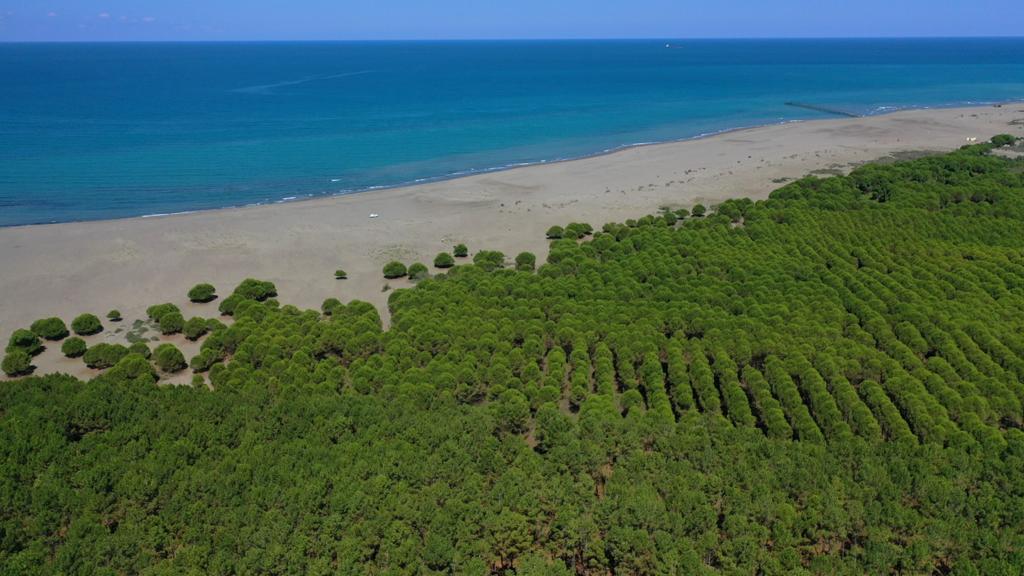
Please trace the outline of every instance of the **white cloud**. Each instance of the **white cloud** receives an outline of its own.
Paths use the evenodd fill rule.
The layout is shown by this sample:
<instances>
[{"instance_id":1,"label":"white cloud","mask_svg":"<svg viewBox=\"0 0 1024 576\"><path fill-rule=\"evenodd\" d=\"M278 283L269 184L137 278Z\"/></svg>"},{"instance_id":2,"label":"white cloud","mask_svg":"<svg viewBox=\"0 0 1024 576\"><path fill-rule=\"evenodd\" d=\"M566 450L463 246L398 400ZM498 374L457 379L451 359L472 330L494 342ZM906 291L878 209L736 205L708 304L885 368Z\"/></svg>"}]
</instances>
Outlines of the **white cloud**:
<instances>
[{"instance_id":1,"label":"white cloud","mask_svg":"<svg viewBox=\"0 0 1024 576\"><path fill-rule=\"evenodd\" d=\"M157 17L147 16L146 16L141 19L145 23L152 23L157 21Z\"/></svg>"},{"instance_id":2,"label":"white cloud","mask_svg":"<svg viewBox=\"0 0 1024 576\"><path fill-rule=\"evenodd\" d=\"M54 11L49 11L47 14L48 17L53 18L58 16L58 13Z\"/></svg>"},{"instance_id":3,"label":"white cloud","mask_svg":"<svg viewBox=\"0 0 1024 576\"><path fill-rule=\"evenodd\" d=\"M107 12L102 12L97 15L98 18L103 19L109 19L111 15Z\"/></svg>"}]
</instances>

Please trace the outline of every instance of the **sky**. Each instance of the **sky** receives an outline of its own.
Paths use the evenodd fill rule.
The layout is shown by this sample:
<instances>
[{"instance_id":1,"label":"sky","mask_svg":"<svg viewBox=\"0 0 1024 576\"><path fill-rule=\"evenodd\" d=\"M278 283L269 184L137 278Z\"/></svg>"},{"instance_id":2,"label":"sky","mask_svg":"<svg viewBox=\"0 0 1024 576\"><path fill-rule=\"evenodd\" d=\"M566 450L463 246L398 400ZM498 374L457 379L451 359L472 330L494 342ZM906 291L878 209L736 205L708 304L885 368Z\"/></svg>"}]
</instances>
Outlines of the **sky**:
<instances>
[{"instance_id":1,"label":"sky","mask_svg":"<svg viewBox=\"0 0 1024 576\"><path fill-rule=\"evenodd\" d=\"M735 38L800 37L1020 36L1024 19L1024 0L455 0L0 0L0 41L336 40L574 38Z\"/></svg>"}]
</instances>

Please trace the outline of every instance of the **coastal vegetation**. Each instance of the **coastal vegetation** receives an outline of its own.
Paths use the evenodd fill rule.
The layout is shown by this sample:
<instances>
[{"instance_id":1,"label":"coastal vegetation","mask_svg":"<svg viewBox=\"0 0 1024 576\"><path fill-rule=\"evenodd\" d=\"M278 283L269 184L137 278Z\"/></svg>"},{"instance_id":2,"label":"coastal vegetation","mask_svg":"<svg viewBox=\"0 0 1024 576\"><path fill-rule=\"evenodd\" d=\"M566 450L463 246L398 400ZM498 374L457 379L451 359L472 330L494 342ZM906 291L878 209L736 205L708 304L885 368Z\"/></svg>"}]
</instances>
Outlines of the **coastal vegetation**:
<instances>
[{"instance_id":1,"label":"coastal vegetation","mask_svg":"<svg viewBox=\"0 0 1024 576\"><path fill-rule=\"evenodd\" d=\"M453 255L458 258L463 258L468 257L468 247L464 244L459 243L453 249Z\"/></svg>"},{"instance_id":2,"label":"coastal vegetation","mask_svg":"<svg viewBox=\"0 0 1024 576\"><path fill-rule=\"evenodd\" d=\"M162 343L151 353L155 363L162 371L170 373L177 372L184 369L187 365L183 354L175 345L168 343Z\"/></svg>"},{"instance_id":3,"label":"coastal vegetation","mask_svg":"<svg viewBox=\"0 0 1024 576\"><path fill-rule=\"evenodd\" d=\"M177 311L172 311L161 315L158 321L159 327L162 334L165 335L175 334L181 332L185 325L185 320L183 315Z\"/></svg>"},{"instance_id":4,"label":"coastal vegetation","mask_svg":"<svg viewBox=\"0 0 1024 576\"><path fill-rule=\"evenodd\" d=\"M66 338L69 334L67 326L61 318L51 317L52 318L41 319L31 324L30 330L39 337L47 340L58 341Z\"/></svg>"},{"instance_id":5,"label":"coastal vegetation","mask_svg":"<svg viewBox=\"0 0 1024 576\"><path fill-rule=\"evenodd\" d=\"M117 344L99 343L88 349L83 360L104 372L88 383L63 375L31 376L0 387L0 573L250 574L261 573L584 575L631 574L1017 574L1024 560L1024 162L990 155L998 139L941 156L857 168L848 176L810 177L786 184L764 201L730 200L688 218L673 210L599 228L567 224L540 266L523 253L506 269L504 253L482 250L466 264L389 293L390 329L370 303L329 298L318 312L279 303L272 284L248 279L220 303L226 322L207 321L199 353L187 364L199 375L193 386L159 386L163 374L185 369L185 357L173 344L159 344L151 359ZM26 329L11 339L7 358L22 366L43 343ZM167 303L150 309L151 319L181 312Z\"/></svg>"},{"instance_id":6,"label":"coastal vegetation","mask_svg":"<svg viewBox=\"0 0 1024 576\"><path fill-rule=\"evenodd\" d=\"M119 344L103 343L99 343L87 349L82 357L86 365L91 368L98 369L104 369L112 367L125 356L129 354L129 350L124 346Z\"/></svg>"},{"instance_id":7,"label":"coastal vegetation","mask_svg":"<svg viewBox=\"0 0 1024 576\"><path fill-rule=\"evenodd\" d=\"M446 252L441 252L436 255L434 259L433 263L435 267L443 269L450 268L455 265L455 261L452 255Z\"/></svg>"},{"instance_id":8,"label":"coastal vegetation","mask_svg":"<svg viewBox=\"0 0 1024 576\"><path fill-rule=\"evenodd\" d=\"M16 349L7 351L0 367L6 375L11 377L25 375L32 372L32 356L23 350Z\"/></svg>"},{"instance_id":9,"label":"coastal vegetation","mask_svg":"<svg viewBox=\"0 0 1024 576\"><path fill-rule=\"evenodd\" d=\"M383 274L386 279L391 279L400 278L406 276L408 272L407 268L403 263L396 261L392 261L383 266Z\"/></svg>"},{"instance_id":10,"label":"coastal vegetation","mask_svg":"<svg viewBox=\"0 0 1024 576\"><path fill-rule=\"evenodd\" d=\"M189 291L187 295L190 301L196 303L207 303L213 301L216 297L216 291L214 286L208 283L201 283L192 287Z\"/></svg>"},{"instance_id":11,"label":"coastal vegetation","mask_svg":"<svg viewBox=\"0 0 1024 576\"><path fill-rule=\"evenodd\" d=\"M78 358L84 355L87 349L87 344L81 337L72 337L67 339L62 343L61 351L67 358Z\"/></svg>"},{"instance_id":12,"label":"coastal vegetation","mask_svg":"<svg viewBox=\"0 0 1024 576\"><path fill-rule=\"evenodd\" d=\"M104 330L100 321L94 314L85 313L78 316L73 320L71 326L76 335L84 336L96 334Z\"/></svg>"},{"instance_id":13,"label":"coastal vegetation","mask_svg":"<svg viewBox=\"0 0 1024 576\"><path fill-rule=\"evenodd\" d=\"M410 265L407 272L409 277L414 280L421 280L427 277L429 273L427 266L419 262L417 262Z\"/></svg>"},{"instance_id":14,"label":"coastal vegetation","mask_svg":"<svg viewBox=\"0 0 1024 576\"><path fill-rule=\"evenodd\" d=\"M32 356L36 355L43 351L44 347L38 335L32 331L27 329L17 329L12 334L9 340L8 346L6 348L6 352L20 351Z\"/></svg>"}]
</instances>

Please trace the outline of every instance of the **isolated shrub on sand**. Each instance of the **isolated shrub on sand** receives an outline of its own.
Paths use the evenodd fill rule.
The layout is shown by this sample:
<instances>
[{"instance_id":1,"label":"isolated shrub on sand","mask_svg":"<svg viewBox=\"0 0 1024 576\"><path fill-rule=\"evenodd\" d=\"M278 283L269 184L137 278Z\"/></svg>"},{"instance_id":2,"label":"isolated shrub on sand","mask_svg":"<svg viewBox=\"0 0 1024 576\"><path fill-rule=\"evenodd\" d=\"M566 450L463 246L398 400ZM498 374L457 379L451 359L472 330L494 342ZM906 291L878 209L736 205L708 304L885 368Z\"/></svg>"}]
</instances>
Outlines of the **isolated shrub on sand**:
<instances>
[{"instance_id":1,"label":"isolated shrub on sand","mask_svg":"<svg viewBox=\"0 0 1024 576\"><path fill-rule=\"evenodd\" d=\"M565 230L560 226L555 225L549 228L546 233L546 239L559 239L563 238Z\"/></svg>"},{"instance_id":2,"label":"isolated shrub on sand","mask_svg":"<svg viewBox=\"0 0 1024 576\"><path fill-rule=\"evenodd\" d=\"M529 272L535 270L536 260L536 256L530 252L522 252L517 255L515 260L516 270Z\"/></svg>"},{"instance_id":3,"label":"isolated shrub on sand","mask_svg":"<svg viewBox=\"0 0 1024 576\"><path fill-rule=\"evenodd\" d=\"M115 309L108 312L107 315L108 320L115 322L120 322L122 319L122 315L120 311Z\"/></svg>"},{"instance_id":4,"label":"isolated shrub on sand","mask_svg":"<svg viewBox=\"0 0 1024 576\"><path fill-rule=\"evenodd\" d=\"M159 323L162 317L167 314L174 313L180 313L180 309L175 305L171 303L164 303L161 304L150 306L146 311L148 318L153 321Z\"/></svg>"},{"instance_id":5,"label":"isolated shrub on sand","mask_svg":"<svg viewBox=\"0 0 1024 576\"><path fill-rule=\"evenodd\" d=\"M445 252L442 252L437 254L433 262L434 266L442 269L451 268L455 263L453 256Z\"/></svg>"},{"instance_id":6,"label":"isolated shrub on sand","mask_svg":"<svg viewBox=\"0 0 1024 576\"><path fill-rule=\"evenodd\" d=\"M417 262L410 265L407 272L410 278L414 280L420 280L426 278L429 274L427 266L421 263Z\"/></svg>"},{"instance_id":7,"label":"isolated shrub on sand","mask_svg":"<svg viewBox=\"0 0 1024 576\"><path fill-rule=\"evenodd\" d=\"M675 214L678 220L684 220L690 216L690 211L685 208L681 208L677 210L676 209Z\"/></svg>"},{"instance_id":8,"label":"isolated shrub on sand","mask_svg":"<svg viewBox=\"0 0 1024 576\"><path fill-rule=\"evenodd\" d=\"M71 326L73 331L79 335L89 335L96 334L102 331L103 327L99 320L95 315L86 313L75 318L72 322Z\"/></svg>"},{"instance_id":9,"label":"isolated shrub on sand","mask_svg":"<svg viewBox=\"0 0 1024 576\"><path fill-rule=\"evenodd\" d=\"M96 369L104 369L112 367L125 356L129 353L128 348L118 344L101 343L95 345L87 350L83 356L83 360L88 367Z\"/></svg>"},{"instance_id":10,"label":"isolated shrub on sand","mask_svg":"<svg viewBox=\"0 0 1024 576\"><path fill-rule=\"evenodd\" d=\"M159 321L160 332L165 335L175 334L181 332L184 327L185 321L183 315L179 312L170 312L162 316Z\"/></svg>"},{"instance_id":11,"label":"isolated shrub on sand","mask_svg":"<svg viewBox=\"0 0 1024 576\"><path fill-rule=\"evenodd\" d=\"M707 210L705 206L701 204L697 204L692 207L691 213L693 217L698 218L703 217L706 213Z\"/></svg>"},{"instance_id":12,"label":"isolated shrub on sand","mask_svg":"<svg viewBox=\"0 0 1024 576\"><path fill-rule=\"evenodd\" d=\"M30 356L33 356L42 352L44 348L38 336L32 331L25 329L18 329L13 332L11 336L5 352L10 352L18 350L24 352Z\"/></svg>"},{"instance_id":13,"label":"isolated shrub on sand","mask_svg":"<svg viewBox=\"0 0 1024 576\"><path fill-rule=\"evenodd\" d=\"M343 279L347 279L348 275L347 276L347 272L342 269L339 269L335 271L335 279L341 280Z\"/></svg>"},{"instance_id":14,"label":"isolated shrub on sand","mask_svg":"<svg viewBox=\"0 0 1024 576\"><path fill-rule=\"evenodd\" d=\"M190 301L196 303L208 303L216 298L216 294L215 287L208 283L201 283L192 287L189 291L187 295Z\"/></svg>"},{"instance_id":15,"label":"isolated shrub on sand","mask_svg":"<svg viewBox=\"0 0 1024 576\"><path fill-rule=\"evenodd\" d=\"M386 264L383 268L383 274L385 278L390 279L398 278L406 276L408 271L405 265L400 262L393 261Z\"/></svg>"},{"instance_id":16,"label":"isolated shrub on sand","mask_svg":"<svg viewBox=\"0 0 1024 576\"><path fill-rule=\"evenodd\" d=\"M499 251L488 251L481 251L474 255L473 263L482 269L489 272L504 267L504 261L505 257L503 253Z\"/></svg>"},{"instance_id":17,"label":"isolated shrub on sand","mask_svg":"<svg viewBox=\"0 0 1024 576\"><path fill-rule=\"evenodd\" d=\"M83 356L87 350L87 346L84 340L78 337L71 337L64 341L61 350L64 355L69 358L77 358Z\"/></svg>"},{"instance_id":18,"label":"isolated shrub on sand","mask_svg":"<svg viewBox=\"0 0 1024 576\"><path fill-rule=\"evenodd\" d=\"M7 376L12 377L20 376L30 374L33 369L31 362L31 356L19 348L8 352L4 358L0 367Z\"/></svg>"},{"instance_id":19,"label":"isolated shrub on sand","mask_svg":"<svg viewBox=\"0 0 1024 576\"><path fill-rule=\"evenodd\" d=\"M59 318L53 317L38 320L32 324L30 330L38 336L47 340L56 341L62 340L70 334L64 321Z\"/></svg>"},{"instance_id":20,"label":"isolated shrub on sand","mask_svg":"<svg viewBox=\"0 0 1024 576\"><path fill-rule=\"evenodd\" d=\"M172 373L177 372L183 369L187 366L184 356L180 350L172 344L165 343L158 346L153 353L153 358L157 366L165 372Z\"/></svg>"},{"instance_id":21,"label":"isolated shrub on sand","mask_svg":"<svg viewBox=\"0 0 1024 576\"><path fill-rule=\"evenodd\" d=\"M453 252L455 257L463 258L468 256L468 247L464 244L460 243L454 247Z\"/></svg>"},{"instance_id":22,"label":"isolated shrub on sand","mask_svg":"<svg viewBox=\"0 0 1024 576\"><path fill-rule=\"evenodd\" d=\"M199 317L194 317L185 322L182 331L187 339L193 341L197 340L207 333L209 329L206 319Z\"/></svg>"}]
</instances>

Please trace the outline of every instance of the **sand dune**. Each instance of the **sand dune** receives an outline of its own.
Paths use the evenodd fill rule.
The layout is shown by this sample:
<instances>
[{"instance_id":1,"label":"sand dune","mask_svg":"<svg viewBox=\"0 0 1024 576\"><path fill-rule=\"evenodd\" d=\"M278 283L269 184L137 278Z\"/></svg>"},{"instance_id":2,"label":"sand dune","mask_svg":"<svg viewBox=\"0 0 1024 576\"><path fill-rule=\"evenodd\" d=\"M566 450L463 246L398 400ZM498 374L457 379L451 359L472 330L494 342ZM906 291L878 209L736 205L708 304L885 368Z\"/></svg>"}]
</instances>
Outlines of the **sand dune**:
<instances>
[{"instance_id":1,"label":"sand dune","mask_svg":"<svg viewBox=\"0 0 1024 576\"><path fill-rule=\"evenodd\" d=\"M316 309L328 297L366 300L384 309L388 294L383 288L408 286L404 281L384 281L380 267L390 259L430 263L436 253L464 241L472 250L497 248L511 257L524 249L545 255L544 231L551 225L579 221L600 224L645 215L664 205L712 204L729 197L763 198L784 181L813 172L824 174L846 171L857 164L905 151L947 151L965 144L967 136L984 139L998 133L1024 134L1024 109L1024 104L993 107L908 111L867 118L814 121L748 129L696 140L640 147L586 159L526 167L423 185L277 205L210 211L166 217L0 228L0 336L43 316L57 315L69 320L83 311L101 315L118 307L130 325L150 304L167 301L185 305L187 288L198 282L211 282L225 295L243 278L251 276L276 282L282 301ZM216 304L186 307L185 314L216 315ZM48 356L60 356L54 345L38 362L71 369ZM335 269L344 267L350 278L339 282L332 277ZM115 341L124 335L110 332L95 338Z\"/></svg>"}]
</instances>

